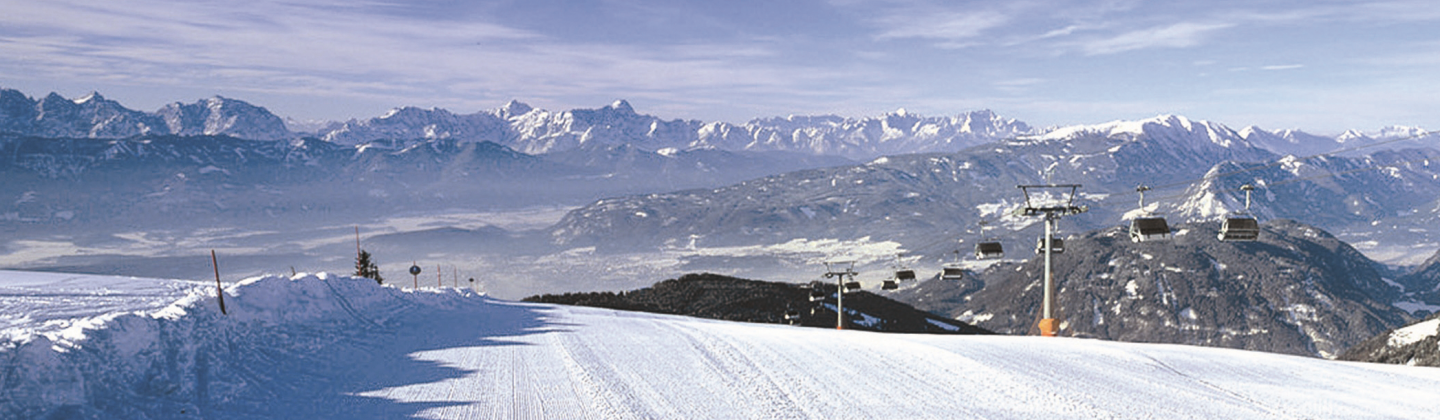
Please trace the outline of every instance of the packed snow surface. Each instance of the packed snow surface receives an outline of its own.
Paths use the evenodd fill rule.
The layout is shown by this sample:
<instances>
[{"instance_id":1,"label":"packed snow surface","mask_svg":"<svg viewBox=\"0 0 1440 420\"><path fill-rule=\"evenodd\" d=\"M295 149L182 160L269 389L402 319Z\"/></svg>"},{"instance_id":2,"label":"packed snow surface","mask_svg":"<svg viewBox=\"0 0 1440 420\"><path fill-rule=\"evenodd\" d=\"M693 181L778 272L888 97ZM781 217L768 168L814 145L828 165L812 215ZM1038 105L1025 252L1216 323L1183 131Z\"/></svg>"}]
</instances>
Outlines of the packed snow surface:
<instances>
[{"instance_id":1,"label":"packed snow surface","mask_svg":"<svg viewBox=\"0 0 1440 420\"><path fill-rule=\"evenodd\" d=\"M5 313L25 312L31 321L7 323L6 329L35 333L10 335L0 353L0 418L594 418L888 418L1435 418L1434 389L1440 389L1440 369L1340 362L1237 350L1040 337L907 335L736 323L611 310L502 301L459 289L409 290L328 274L253 278L225 287L228 316L220 313L212 287L168 288L174 281L91 277L78 283L62 276L0 271ZM75 290L80 283L100 289L175 299L161 308L144 296L129 307L113 303L101 312L76 310L106 295ZM42 330L52 312L79 317L64 331ZM64 303L47 297L61 287L70 291Z\"/></svg>"}]
</instances>

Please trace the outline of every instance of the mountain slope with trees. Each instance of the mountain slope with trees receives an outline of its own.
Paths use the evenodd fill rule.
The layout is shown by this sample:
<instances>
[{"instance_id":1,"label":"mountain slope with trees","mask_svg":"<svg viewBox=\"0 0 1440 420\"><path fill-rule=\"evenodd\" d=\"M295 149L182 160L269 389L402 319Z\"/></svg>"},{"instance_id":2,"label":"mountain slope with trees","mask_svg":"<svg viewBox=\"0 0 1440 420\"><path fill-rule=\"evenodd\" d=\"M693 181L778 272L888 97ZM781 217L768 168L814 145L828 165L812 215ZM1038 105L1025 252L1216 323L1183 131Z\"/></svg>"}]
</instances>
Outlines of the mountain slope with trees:
<instances>
[{"instance_id":1,"label":"mountain slope with trees","mask_svg":"<svg viewBox=\"0 0 1440 420\"><path fill-rule=\"evenodd\" d=\"M552 303L690 316L714 319L761 323L785 323L786 310L794 310L799 316L798 325L834 329L836 320L834 300L836 287L833 283L817 285L828 298L819 304L809 301L810 287L795 284L759 281L706 273L690 274L657 283L651 287L625 292L605 292L550 294L529 297L523 300L531 302ZM987 330L954 320L919 311L907 305L868 292L846 293L844 301L848 329L894 332L927 333L990 334Z\"/></svg>"}]
</instances>

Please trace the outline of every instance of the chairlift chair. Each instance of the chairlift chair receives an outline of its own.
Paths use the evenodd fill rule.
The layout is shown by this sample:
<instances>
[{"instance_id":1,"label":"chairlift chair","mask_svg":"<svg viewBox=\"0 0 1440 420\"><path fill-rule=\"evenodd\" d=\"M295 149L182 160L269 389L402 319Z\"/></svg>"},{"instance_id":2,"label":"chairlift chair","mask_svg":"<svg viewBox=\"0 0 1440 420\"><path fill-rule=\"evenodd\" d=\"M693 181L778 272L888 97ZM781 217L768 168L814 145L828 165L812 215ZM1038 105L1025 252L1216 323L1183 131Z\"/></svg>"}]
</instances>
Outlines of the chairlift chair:
<instances>
[{"instance_id":1,"label":"chairlift chair","mask_svg":"<svg viewBox=\"0 0 1440 420\"><path fill-rule=\"evenodd\" d=\"M1132 242L1141 242L1163 240L1167 240L1172 238L1172 233L1166 221L1163 217L1140 217L1132 220L1130 225L1129 234Z\"/></svg>"},{"instance_id":2,"label":"chairlift chair","mask_svg":"<svg viewBox=\"0 0 1440 420\"><path fill-rule=\"evenodd\" d=\"M941 280L959 281L963 279L963 268L960 262L960 250L954 250L955 260L951 263L946 263L942 265Z\"/></svg>"},{"instance_id":3,"label":"chairlift chair","mask_svg":"<svg viewBox=\"0 0 1440 420\"><path fill-rule=\"evenodd\" d=\"M822 301L827 296L821 289L817 287L818 288L813 288L809 294L809 299L811 302Z\"/></svg>"},{"instance_id":4,"label":"chairlift chair","mask_svg":"<svg viewBox=\"0 0 1440 420\"><path fill-rule=\"evenodd\" d=\"M1003 258L1004 254L1003 249L1003 245L999 242L981 242L976 245L975 250L975 254L976 258L984 260L989 259L996 259Z\"/></svg>"},{"instance_id":5,"label":"chairlift chair","mask_svg":"<svg viewBox=\"0 0 1440 420\"><path fill-rule=\"evenodd\" d=\"M947 264L942 267L941 280L956 281L963 280L963 268L961 268L959 264Z\"/></svg>"},{"instance_id":6,"label":"chairlift chair","mask_svg":"<svg viewBox=\"0 0 1440 420\"><path fill-rule=\"evenodd\" d=\"M853 279L842 284L844 293L850 293L858 291L861 289L861 283Z\"/></svg>"},{"instance_id":7,"label":"chairlift chair","mask_svg":"<svg viewBox=\"0 0 1440 420\"><path fill-rule=\"evenodd\" d=\"M898 280L892 279L887 279L883 281L881 288L883 290L893 290L898 289Z\"/></svg>"},{"instance_id":8,"label":"chairlift chair","mask_svg":"<svg viewBox=\"0 0 1440 420\"><path fill-rule=\"evenodd\" d=\"M1254 218L1249 216L1237 215L1225 219L1217 236L1219 240L1226 241L1253 241L1257 240L1260 232L1258 221Z\"/></svg>"},{"instance_id":9,"label":"chairlift chair","mask_svg":"<svg viewBox=\"0 0 1440 420\"><path fill-rule=\"evenodd\" d=\"M982 239L975 247L974 252L977 259L985 260L1002 258L1004 254L1003 249L1003 245L997 240L985 236L985 231L988 223L982 220L978 223Z\"/></svg>"},{"instance_id":10,"label":"chairlift chair","mask_svg":"<svg viewBox=\"0 0 1440 420\"><path fill-rule=\"evenodd\" d=\"M789 322L793 324L799 318L800 314L798 310L792 309L787 309L784 315L784 319Z\"/></svg>"},{"instance_id":11,"label":"chairlift chair","mask_svg":"<svg viewBox=\"0 0 1440 420\"><path fill-rule=\"evenodd\" d=\"M916 280L917 277L915 271L911 269L903 269L895 271L895 279L898 281L911 281Z\"/></svg>"},{"instance_id":12,"label":"chairlift chair","mask_svg":"<svg viewBox=\"0 0 1440 420\"><path fill-rule=\"evenodd\" d=\"M1129 232L1132 242L1140 242L1171 239L1172 236L1170 228L1164 218L1159 216L1146 216L1132 219L1130 226ZM1144 197L1144 192L1152 189L1147 186L1142 185L1135 188L1139 195L1139 210L1145 212Z\"/></svg>"},{"instance_id":13,"label":"chairlift chair","mask_svg":"<svg viewBox=\"0 0 1440 420\"><path fill-rule=\"evenodd\" d=\"M1053 254L1064 254L1064 242L1063 238L1051 237L1050 252ZM1037 238L1036 247L1036 254L1043 254L1045 251L1045 239L1044 236Z\"/></svg>"},{"instance_id":14,"label":"chairlift chair","mask_svg":"<svg viewBox=\"0 0 1440 420\"><path fill-rule=\"evenodd\" d=\"M1249 215L1250 197L1250 192L1255 188L1247 183L1240 188L1246 193L1245 207L1245 211L1236 213L1230 216L1225 219L1219 232L1217 238L1222 241L1253 241L1258 239L1260 230L1258 222L1253 216Z\"/></svg>"}]
</instances>

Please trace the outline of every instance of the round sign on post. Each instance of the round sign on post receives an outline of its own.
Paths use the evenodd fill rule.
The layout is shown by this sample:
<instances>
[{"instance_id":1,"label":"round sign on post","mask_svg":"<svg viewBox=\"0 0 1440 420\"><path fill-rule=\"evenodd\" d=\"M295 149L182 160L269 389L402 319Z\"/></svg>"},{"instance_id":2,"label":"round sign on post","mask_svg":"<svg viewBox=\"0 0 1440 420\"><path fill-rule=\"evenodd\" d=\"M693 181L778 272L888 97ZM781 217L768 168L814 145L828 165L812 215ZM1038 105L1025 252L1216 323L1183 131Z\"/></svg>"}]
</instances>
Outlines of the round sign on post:
<instances>
[{"instance_id":1,"label":"round sign on post","mask_svg":"<svg viewBox=\"0 0 1440 420\"><path fill-rule=\"evenodd\" d=\"M421 268L417 265L412 265L409 270L410 274L415 275L417 275L421 273Z\"/></svg>"}]
</instances>

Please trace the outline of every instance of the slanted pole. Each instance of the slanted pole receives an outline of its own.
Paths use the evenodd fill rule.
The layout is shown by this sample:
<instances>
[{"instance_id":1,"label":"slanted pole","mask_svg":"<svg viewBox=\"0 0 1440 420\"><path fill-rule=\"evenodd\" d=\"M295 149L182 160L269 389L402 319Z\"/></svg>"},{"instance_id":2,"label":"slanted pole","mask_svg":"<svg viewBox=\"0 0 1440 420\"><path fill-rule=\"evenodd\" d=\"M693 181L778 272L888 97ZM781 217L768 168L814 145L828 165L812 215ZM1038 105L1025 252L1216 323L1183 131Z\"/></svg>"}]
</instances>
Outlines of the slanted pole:
<instances>
[{"instance_id":1,"label":"slanted pole","mask_svg":"<svg viewBox=\"0 0 1440 420\"><path fill-rule=\"evenodd\" d=\"M217 296L222 315L228 315L223 298L223 286L221 283L218 271L218 262L215 251L212 248L211 252L212 256L212 266L214 269L215 277L217 284Z\"/></svg>"}]
</instances>

